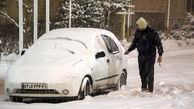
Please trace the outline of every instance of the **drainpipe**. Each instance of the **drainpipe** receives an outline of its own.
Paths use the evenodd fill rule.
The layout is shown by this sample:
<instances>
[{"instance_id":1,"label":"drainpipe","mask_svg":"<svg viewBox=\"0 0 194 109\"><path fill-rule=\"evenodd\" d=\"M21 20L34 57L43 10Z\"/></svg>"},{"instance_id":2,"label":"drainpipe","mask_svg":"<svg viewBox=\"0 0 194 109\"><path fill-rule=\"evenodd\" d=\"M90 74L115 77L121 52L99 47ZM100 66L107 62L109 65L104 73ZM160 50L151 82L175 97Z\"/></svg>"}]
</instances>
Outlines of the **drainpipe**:
<instances>
[{"instance_id":1,"label":"drainpipe","mask_svg":"<svg viewBox=\"0 0 194 109\"><path fill-rule=\"evenodd\" d=\"M169 30L169 26L170 14L170 4L171 0L168 0L168 11L167 22L166 35L167 40L168 38Z\"/></svg>"}]
</instances>

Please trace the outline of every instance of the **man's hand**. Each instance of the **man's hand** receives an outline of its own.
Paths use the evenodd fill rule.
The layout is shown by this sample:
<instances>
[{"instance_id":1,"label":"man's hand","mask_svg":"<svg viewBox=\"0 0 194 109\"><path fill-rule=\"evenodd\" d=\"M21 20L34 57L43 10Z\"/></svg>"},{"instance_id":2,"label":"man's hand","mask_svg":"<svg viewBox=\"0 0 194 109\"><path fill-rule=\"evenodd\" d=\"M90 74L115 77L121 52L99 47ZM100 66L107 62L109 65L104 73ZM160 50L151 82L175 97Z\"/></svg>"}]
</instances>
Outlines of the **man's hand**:
<instances>
[{"instance_id":1,"label":"man's hand","mask_svg":"<svg viewBox=\"0 0 194 109\"><path fill-rule=\"evenodd\" d=\"M162 56L159 56L157 62L159 62L159 65L162 61Z\"/></svg>"},{"instance_id":2,"label":"man's hand","mask_svg":"<svg viewBox=\"0 0 194 109\"><path fill-rule=\"evenodd\" d=\"M130 54L129 53L129 51L127 51L123 54L126 55Z\"/></svg>"}]
</instances>

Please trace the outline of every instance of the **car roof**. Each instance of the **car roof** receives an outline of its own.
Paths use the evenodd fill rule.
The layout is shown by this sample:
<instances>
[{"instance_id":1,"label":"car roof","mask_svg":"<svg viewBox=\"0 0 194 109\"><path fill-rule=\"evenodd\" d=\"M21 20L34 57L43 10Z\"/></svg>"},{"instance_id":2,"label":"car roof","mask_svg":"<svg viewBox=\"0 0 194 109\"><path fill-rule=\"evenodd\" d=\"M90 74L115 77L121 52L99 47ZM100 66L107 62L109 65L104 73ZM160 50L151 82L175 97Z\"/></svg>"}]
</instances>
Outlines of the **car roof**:
<instances>
[{"instance_id":1,"label":"car roof","mask_svg":"<svg viewBox=\"0 0 194 109\"><path fill-rule=\"evenodd\" d=\"M110 34L111 32L108 31L103 29L93 28L59 28L61 29L56 29L46 33L38 39L41 41L42 40L56 38L67 38L80 41L84 43L88 48L94 45L95 38L100 34L105 33L103 34L108 33Z\"/></svg>"},{"instance_id":2,"label":"car roof","mask_svg":"<svg viewBox=\"0 0 194 109\"><path fill-rule=\"evenodd\" d=\"M98 32L99 33L103 33L101 32L106 33L104 32L109 33L111 32L108 31L103 29L93 28L59 28L61 29L50 30L52 31L48 32L42 36L43 38L44 39L60 37L76 38L83 38L83 37L88 39L93 38L95 38Z\"/></svg>"}]
</instances>

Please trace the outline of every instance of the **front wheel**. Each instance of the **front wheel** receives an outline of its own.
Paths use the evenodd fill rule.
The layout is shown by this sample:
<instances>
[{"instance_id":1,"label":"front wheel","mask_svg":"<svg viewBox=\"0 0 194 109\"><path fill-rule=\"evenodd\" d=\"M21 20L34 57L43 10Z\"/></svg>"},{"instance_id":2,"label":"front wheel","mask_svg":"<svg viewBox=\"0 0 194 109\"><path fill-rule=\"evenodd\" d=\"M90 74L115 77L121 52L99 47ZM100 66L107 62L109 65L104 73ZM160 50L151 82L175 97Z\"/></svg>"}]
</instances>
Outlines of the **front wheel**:
<instances>
[{"instance_id":1,"label":"front wheel","mask_svg":"<svg viewBox=\"0 0 194 109\"><path fill-rule=\"evenodd\" d=\"M84 99L86 96L91 95L91 83L88 78L84 78L84 79L80 88L79 95L78 93L78 98L76 99L80 100Z\"/></svg>"},{"instance_id":2,"label":"front wheel","mask_svg":"<svg viewBox=\"0 0 194 109\"><path fill-rule=\"evenodd\" d=\"M123 73L122 72L120 79L120 89L123 85L124 87L127 83L127 78L125 74Z\"/></svg>"},{"instance_id":3,"label":"front wheel","mask_svg":"<svg viewBox=\"0 0 194 109\"><path fill-rule=\"evenodd\" d=\"M126 77L125 73L122 73L117 84L116 88L113 90L118 90L122 88L120 87L127 85L127 75Z\"/></svg>"}]
</instances>

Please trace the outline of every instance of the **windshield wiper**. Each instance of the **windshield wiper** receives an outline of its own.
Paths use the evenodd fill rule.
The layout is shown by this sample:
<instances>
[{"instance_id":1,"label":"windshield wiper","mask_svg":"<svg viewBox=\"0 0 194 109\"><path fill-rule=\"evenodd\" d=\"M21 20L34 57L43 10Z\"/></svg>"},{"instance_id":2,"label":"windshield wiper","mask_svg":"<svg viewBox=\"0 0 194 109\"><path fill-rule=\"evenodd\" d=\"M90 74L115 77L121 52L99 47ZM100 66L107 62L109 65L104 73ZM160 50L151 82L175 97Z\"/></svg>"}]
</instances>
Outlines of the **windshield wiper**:
<instances>
[{"instance_id":1,"label":"windshield wiper","mask_svg":"<svg viewBox=\"0 0 194 109\"><path fill-rule=\"evenodd\" d=\"M71 53L71 54L75 54L76 53L68 49L64 49L67 51Z\"/></svg>"},{"instance_id":2,"label":"windshield wiper","mask_svg":"<svg viewBox=\"0 0 194 109\"><path fill-rule=\"evenodd\" d=\"M66 39L64 40L74 41L80 43L87 49L88 49L86 45L84 44L86 43L81 42L83 41L71 39L66 37L58 37L56 38L50 38L45 40L56 39L64 39L62 40Z\"/></svg>"}]
</instances>

